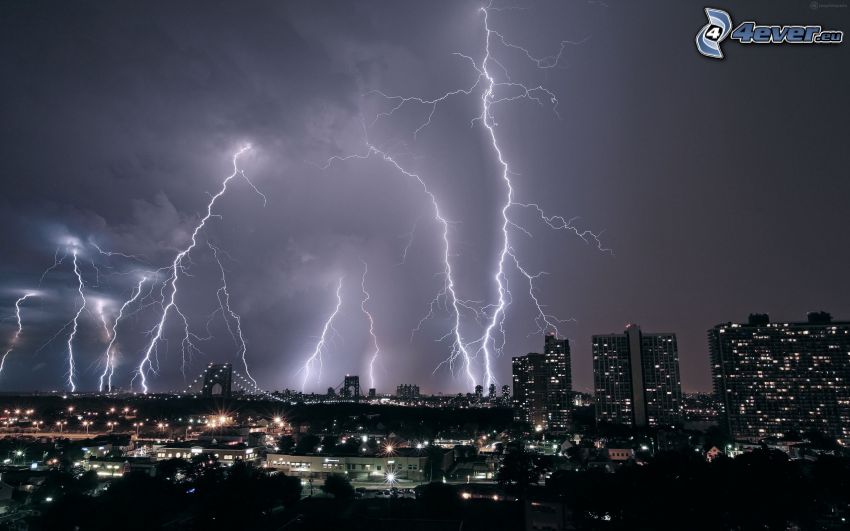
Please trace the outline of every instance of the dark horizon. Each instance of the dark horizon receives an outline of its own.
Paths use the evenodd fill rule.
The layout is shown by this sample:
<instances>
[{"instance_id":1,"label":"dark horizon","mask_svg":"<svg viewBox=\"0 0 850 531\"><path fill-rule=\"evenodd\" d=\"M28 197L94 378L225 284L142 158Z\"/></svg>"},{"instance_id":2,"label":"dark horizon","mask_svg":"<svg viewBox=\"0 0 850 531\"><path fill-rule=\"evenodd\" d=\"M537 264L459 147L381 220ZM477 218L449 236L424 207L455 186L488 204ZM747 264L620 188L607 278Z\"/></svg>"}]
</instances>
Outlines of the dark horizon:
<instances>
[{"instance_id":1,"label":"dark horizon","mask_svg":"<svg viewBox=\"0 0 850 531\"><path fill-rule=\"evenodd\" d=\"M446 98L423 129L431 108L414 102L385 117L395 103L369 91L430 99L474 84L477 72L461 53L480 61L485 37L480 1L381 4L256 2L249 5L6 2L0 9L2 135L0 139L0 250L0 355L13 345L0 378L0 391L65 388L67 327L45 346L80 308L71 256L40 280L55 254L77 248L88 301L74 342L79 390L97 388L114 318L144 273L169 265L187 244L211 197L231 172L234 152L251 143L239 164L256 189L238 177L220 199L188 260L178 299L200 350L187 352L185 376L180 342L183 324L172 314L163 331L164 344L148 365L151 392L182 388L211 361L242 364L233 335L241 325L250 371L263 389L301 388L303 366L334 307L339 279L342 301L324 357L324 378L308 382L307 391L321 392L356 373L367 390L373 345L363 305L371 312L381 352L374 368L379 392L390 392L399 383L416 383L428 394L472 391L461 366L435 368L450 355L450 342L439 342L453 322L442 300L411 341L411 334L441 287L442 230L420 185L376 154L364 161L364 127L371 142L420 175L438 201L450 232L452 266L460 301L477 310L498 300L493 265L499 254L505 185L486 129L479 120L482 91ZM535 280L535 297L571 345L574 390L592 390L591 337L638 324L646 332L674 332L678 339L683 391L711 390L706 331L721 322L746 322L749 313L768 313L773 321L805 321L807 312L828 311L836 321L850 320L847 225L850 65L847 46L733 46L721 62L699 56L693 38L705 22L704 3L644 4L613 2L542 2L489 13L489 22L504 38L547 60L536 66L517 47L493 46L502 67L530 87L544 86L558 97L555 109L548 93L493 107L493 121L519 203L531 203L599 237L548 228L532 207L512 207L511 245L528 273L548 272ZM525 276L506 260L513 301L506 311L504 354L492 359L496 385L510 384L510 358L543 349L543 339ZM120 327L114 384L126 390L158 320L157 288L141 294ZM765 24L819 24L847 32L850 9L761 1L729 8L735 21L756 20ZM467 309L460 333L469 345L482 335L481 315ZM36 294L22 305L22 332L16 342L15 300L30 291ZM229 307L223 301L217 256L227 278ZM475 379L484 382L483 354L474 360ZM95 247L136 257L99 254Z\"/></svg>"}]
</instances>

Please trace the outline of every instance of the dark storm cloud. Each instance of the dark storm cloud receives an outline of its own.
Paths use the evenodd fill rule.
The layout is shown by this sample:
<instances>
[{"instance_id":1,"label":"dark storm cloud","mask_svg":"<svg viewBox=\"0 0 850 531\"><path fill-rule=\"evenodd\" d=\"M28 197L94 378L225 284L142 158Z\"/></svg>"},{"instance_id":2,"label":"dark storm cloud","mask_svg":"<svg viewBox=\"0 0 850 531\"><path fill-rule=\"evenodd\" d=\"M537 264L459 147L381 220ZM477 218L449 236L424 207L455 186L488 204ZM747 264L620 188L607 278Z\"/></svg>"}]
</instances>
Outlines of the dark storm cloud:
<instances>
[{"instance_id":1,"label":"dark storm cloud","mask_svg":"<svg viewBox=\"0 0 850 531\"><path fill-rule=\"evenodd\" d=\"M430 391L460 391L467 382L432 370L447 354L447 345L434 341L445 332L449 317L442 311L410 342L410 333L440 285L439 230L422 189L378 160L340 162L320 169L329 156L363 152L362 125L387 106L367 91L430 97L474 83L475 73L453 51L481 57L481 19L475 2L107 3L5 2L0 17L0 116L2 305L8 314L20 290L35 287L64 237L142 256L142 262L94 256L89 246L80 262L92 293L117 305L127 298L141 271L166 265L186 243L210 196L230 172L230 155L246 141L256 146L241 165L268 199L268 206L245 182L235 180L193 254L192 276L181 279L181 303L200 336L216 307L217 267L208 251L207 239L229 252L225 260L233 307L242 315L252 371L265 388L298 387L298 371L333 306L336 281L344 276L343 305L318 389L337 384L347 372L365 375L369 347L365 317L359 312L361 259L369 262L370 303L384 354L377 374L380 391L409 380ZM539 294L552 312L578 321L563 328L572 342L576 387L590 388L589 335L622 329L628 321L679 334L685 388L708 388L704 329L759 309L789 319L820 307L848 317L846 223L848 86L846 45L832 49L733 49L723 63L704 60L693 49L693 35L705 22L701 3L646 7L557 2L494 14L494 25L541 56L553 52L564 38L582 43L567 47L562 68L535 72L519 54L505 52L504 60L517 77L548 85L560 96L559 121L548 107L522 102L497 108L500 138L515 171L519 201L538 201L549 213L581 217L581 226L605 230L605 244L617 251L614 259L566 233L550 233L530 216L521 218L535 238L517 234L515 241L531 271L546 270ZM454 263L463 298L493 300L492 264L499 244L497 224L503 192L487 139L470 123L481 101L474 97L450 99L425 131L412 137L428 109L412 107L370 127L370 138L423 174L452 222ZM76 311L76 289L68 261L45 279L40 299L25 309L25 337L0 381L3 389L59 388L62 383L64 335L35 353ZM804 3L750 5L734 18L847 26L846 10L812 11ZM522 277L510 275L516 301L509 311L506 357L540 349ZM152 307L130 316L120 330L123 343L119 385L126 386L157 314ZM81 388L92 388L105 344L98 318L84 317L78 347ZM234 347L220 317L215 317L187 376L195 376L209 360L234 360ZM179 329L172 322L154 389L181 388ZM509 383L509 360L495 362L498 380ZM398 264L414 223L417 229L404 266ZM90 259L104 266L98 287Z\"/></svg>"}]
</instances>

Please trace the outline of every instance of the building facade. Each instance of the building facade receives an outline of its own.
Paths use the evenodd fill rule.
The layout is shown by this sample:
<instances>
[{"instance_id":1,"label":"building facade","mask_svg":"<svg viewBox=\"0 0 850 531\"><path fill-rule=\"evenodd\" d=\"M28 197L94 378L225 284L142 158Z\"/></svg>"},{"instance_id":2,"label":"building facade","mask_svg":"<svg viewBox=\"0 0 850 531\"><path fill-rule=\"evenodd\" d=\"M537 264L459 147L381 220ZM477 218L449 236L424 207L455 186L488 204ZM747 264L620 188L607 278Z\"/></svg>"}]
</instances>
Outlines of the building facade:
<instances>
[{"instance_id":1,"label":"building facade","mask_svg":"<svg viewBox=\"0 0 850 531\"><path fill-rule=\"evenodd\" d=\"M570 403L569 399L572 394L571 364L569 342L565 339L559 339L554 335L545 335L544 354L530 353L525 356L512 358L513 394L514 417L516 421L529 423L536 429L544 429L556 432L566 431L570 423Z\"/></svg>"},{"instance_id":2,"label":"building facade","mask_svg":"<svg viewBox=\"0 0 850 531\"><path fill-rule=\"evenodd\" d=\"M401 384L397 386L396 393L396 397L404 399L416 399L420 397L420 390L418 385L412 384Z\"/></svg>"},{"instance_id":3,"label":"building facade","mask_svg":"<svg viewBox=\"0 0 850 531\"><path fill-rule=\"evenodd\" d=\"M331 475L343 475L354 481L365 481L386 482L388 474L392 474L393 480L405 480L420 482L429 481L427 464L428 458L421 452L406 451L409 449L399 449L394 455L369 455L351 456L318 454L300 455L268 453L266 457L266 466L293 476L305 478L323 479Z\"/></svg>"},{"instance_id":4,"label":"building facade","mask_svg":"<svg viewBox=\"0 0 850 531\"><path fill-rule=\"evenodd\" d=\"M682 396L677 343L675 333L643 333L638 326L632 324L621 334L594 335L592 339L595 402L597 422L631 425L639 427L673 425L681 420L682 406Z\"/></svg>"},{"instance_id":5,"label":"building facade","mask_svg":"<svg viewBox=\"0 0 850 531\"><path fill-rule=\"evenodd\" d=\"M732 435L737 438L752 439L781 435L788 432L815 430L838 437L850 437L850 322L833 322L828 313L809 313L807 322L789 322L771 323L767 314L753 314L745 325L729 323L718 325L708 331L714 391L721 413Z\"/></svg>"},{"instance_id":6,"label":"building facade","mask_svg":"<svg viewBox=\"0 0 850 531\"><path fill-rule=\"evenodd\" d=\"M167 460L175 458L189 460L197 456L204 455L212 456L219 460L222 464L229 465L237 461L253 462L258 465L260 458L260 452L258 447L253 447L243 444L219 444L202 441L187 441L168 444L154 449L153 455L157 461Z\"/></svg>"}]
</instances>

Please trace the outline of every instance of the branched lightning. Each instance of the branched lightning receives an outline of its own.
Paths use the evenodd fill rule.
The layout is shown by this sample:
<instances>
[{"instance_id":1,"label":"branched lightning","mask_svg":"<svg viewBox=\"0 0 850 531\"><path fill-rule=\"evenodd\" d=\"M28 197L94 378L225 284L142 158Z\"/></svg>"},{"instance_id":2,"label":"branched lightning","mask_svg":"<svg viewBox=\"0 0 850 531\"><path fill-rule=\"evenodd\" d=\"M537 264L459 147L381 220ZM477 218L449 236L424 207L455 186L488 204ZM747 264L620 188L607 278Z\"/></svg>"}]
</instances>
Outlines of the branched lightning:
<instances>
[{"instance_id":1,"label":"branched lightning","mask_svg":"<svg viewBox=\"0 0 850 531\"><path fill-rule=\"evenodd\" d=\"M75 375L75 364L73 348L73 341L77 333L79 317L85 309L87 305L87 300L84 293L84 282L77 262L78 256L77 251L75 248L72 253L73 255L73 269L78 281L78 290L81 300L81 304L72 321L72 330L67 340L68 356L68 383L71 391L76 392Z\"/></svg>"},{"instance_id":2,"label":"branched lightning","mask_svg":"<svg viewBox=\"0 0 850 531\"><path fill-rule=\"evenodd\" d=\"M148 393L147 372L156 372L158 366L157 353L159 342L163 340L163 334L165 325L171 312L177 314L183 322L184 328L184 335L182 341L182 368L185 375L188 354L197 349L192 340L197 337L190 332L188 320L177 304L178 280L181 274L186 275L191 251L197 246L199 233L203 230L209 220L214 216L213 209L218 199L227 192L229 183L238 176L243 178L255 192L261 196L266 205L266 198L238 166L238 159L251 148L248 144L237 151L232 158L233 172L224 179L218 192L211 196L206 208L206 213L195 227L191 235L190 242L185 248L178 252L170 266L165 269L169 273L160 290L162 311L160 319L150 331L150 340L134 377L140 377L141 386L144 393Z\"/></svg>"},{"instance_id":3,"label":"branched lightning","mask_svg":"<svg viewBox=\"0 0 850 531\"><path fill-rule=\"evenodd\" d=\"M535 294L535 281L546 273L531 273L523 265L512 244L513 229L531 237L531 233L510 216L517 209L535 209L541 221L550 229L570 231L603 252L612 252L601 244L600 234L576 227L573 223L576 218L566 219L560 216L550 216L536 203L517 201L510 167L497 135L498 123L493 113L495 105L526 99L539 105L548 105L556 115L559 103L555 93L542 85L533 86L514 80L505 65L493 55L496 45L521 53L539 69L550 69L558 66L568 45L582 43L564 40L555 54L538 57L525 48L509 41L503 34L490 26L489 12L505 10L491 5L482 8L484 36L484 53L479 60L462 53L453 54L469 62L477 75L469 87L452 89L433 99L392 95L376 90L367 93L384 99L390 103L389 110L378 113L373 122L389 117L408 104L425 106L425 118L413 131L414 138L431 124L439 105L454 96L470 96L480 92L480 113L471 119L471 124L481 123L499 168L499 176L505 192L501 207L500 246L492 278L496 291L496 302L485 305L479 301L462 300L456 296L449 258L448 223L440 214L436 199L419 176L405 169L390 156L367 141L368 152L364 155L353 155L334 159L367 158L373 154L379 155L402 173L418 180L430 197L435 210L435 217L443 225L445 286L429 306L429 310L414 332L448 299L454 318L452 330L445 336L454 338L450 357L445 361L452 369L452 364L461 354L471 386L475 386L476 380L471 371L472 360L480 354L483 359L483 383L485 387L495 382L491 364L492 358L502 352L506 339L504 326L507 309L513 300L508 280L507 267L512 264L528 283L530 299L537 311L535 318L539 331L553 331L560 336L557 324L565 322L547 311ZM471 313L477 321L483 322L483 334L476 340L465 343L460 332L461 313ZM474 353L467 349L476 347Z\"/></svg>"},{"instance_id":4,"label":"branched lightning","mask_svg":"<svg viewBox=\"0 0 850 531\"><path fill-rule=\"evenodd\" d=\"M377 336L374 329L374 320L373 316L366 306L370 299L370 295L366 287L366 279L368 272L368 264L363 260L364 270L361 280L361 289L363 296L361 303L361 309L368 319L369 325L369 332L372 342L373 349L369 364L369 369L370 387L374 389L376 385L374 373L375 365L380 353L380 348Z\"/></svg>"},{"instance_id":5,"label":"branched lightning","mask_svg":"<svg viewBox=\"0 0 850 531\"><path fill-rule=\"evenodd\" d=\"M96 310L95 310L102 324L106 340L109 341L112 333L107 322L105 307L106 309L106 302L102 300L98 300L95 306Z\"/></svg>"},{"instance_id":6,"label":"branched lightning","mask_svg":"<svg viewBox=\"0 0 850 531\"><path fill-rule=\"evenodd\" d=\"M340 278L336 290L336 304L332 312L324 323L320 338L304 365L299 371L304 373L302 383L302 392L305 392L307 383L314 365L318 364L317 381L321 379L321 375L323 366L323 354L331 334L335 334L336 332L332 324L342 305L342 299L341 292L344 278Z\"/></svg>"},{"instance_id":7,"label":"branched lightning","mask_svg":"<svg viewBox=\"0 0 850 531\"><path fill-rule=\"evenodd\" d=\"M442 306L450 308L452 313L453 323L450 330L440 340L452 337L449 357L444 361L452 369L460 357L471 385L475 386L475 379L472 373L471 358L461 332L461 311L468 305L456 296L454 277L450 257L450 250L449 221L442 215L437 198L427 185L421 176L414 172L406 169L392 156L388 153L379 149L370 143L366 138L366 153L331 158L326 165L326 167L336 161L344 161L352 159L367 159L374 155L388 163L397 171L408 178L414 179L429 198L433 211L434 218L441 227L441 235L443 243L442 255L443 279L443 286L428 306L428 312L413 332L417 331L425 320L432 316L436 309Z\"/></svg>"},{"instance_id":8,"label":"branched lightning","mask_svg":"<svg viewBox=\"0 0 850 531\"><path fill-rule=\"evenodd\" d=\"M115 344L117 337L117 331L119 323L122 318L127 307L137 300L141 293L143 284L147 281L147 277L143 276L139 281L136 287L132 290L130 298L122 304L111 328L110 340L105 352L104 369L99 380L99 391L102 392L104 388L104 381L106 378L107 386L107 390L111 393L112 387L112 378L114 373L115 363Z\"/></svg>"},{"instance_id":9,"label":"branched lightning","mask_svg":"<svg viewBox=\"0 0 850 531\"><path fill-rule=\"evenodd\" d=\"M405 264L407 259L407 255L410 249L413 244L413 242L419 221L418 217L414 222L412 227L410 231L406 234L407 242L404 247L402 252L401 261L396 265L400 266Z\"/></svg>"},{"instance_id":10,"label":"branched lightning","mask_svg":"<svg viewBox=\"0 0 850 531\"><path fill-rule=\"evenodd\" d=\"M15 347L22 331L21 306L22 303L35 294L32 293L26 293L15 301L15 314L17 325L17 329L13 335L8 347L0 360L0 373L1 375L5 365L6 359Z\"/></svg>"},{"instance_id":11,"label":"branched lightning","mask_svg":"<svg viewBox=\"0 0 850 531\"><path fill-rule=\"evenodd\" d=\"M247 345L242 331L241 316L231 309L230 302L230 295L227 284L225 270L219 257L221 250L210 242L208 242L208 246L213 252L213 256L219 267L221 284L216 293L224 321L231 336L238 349L238 354L244 365L245 373L255 386L258 384L249 371L246 357ZM231 326L230 319L235 322L235 327Z\"/></svg>"},{"instance_id":12,"label":"branched lightning","mask_svg":"<svg viewBox=\"0 0 850 531\"><path fill-rule=\"evenodd\" d=\"M67 249L60 257L60 249L61 248L57 247L54 254L54 263L43 272L40 278L39 282L39 286L42 284L46 276L54 269L63 263L65 258L67 257Z\"/></svg>"},{"instance_id":13,"label":"branched lightning","mask_svg":"<svg viewBox=\"0 0 850 531\"><path fill-rule=\"evenodd\" d=\"M95 241L89 239L89 243L96 249L99 254L107 257L111 257L116 256L132 260L140 261L143 259L140 256L116 251L111 251L105 250L98 245Z\"/></svg>"}]
</instances>

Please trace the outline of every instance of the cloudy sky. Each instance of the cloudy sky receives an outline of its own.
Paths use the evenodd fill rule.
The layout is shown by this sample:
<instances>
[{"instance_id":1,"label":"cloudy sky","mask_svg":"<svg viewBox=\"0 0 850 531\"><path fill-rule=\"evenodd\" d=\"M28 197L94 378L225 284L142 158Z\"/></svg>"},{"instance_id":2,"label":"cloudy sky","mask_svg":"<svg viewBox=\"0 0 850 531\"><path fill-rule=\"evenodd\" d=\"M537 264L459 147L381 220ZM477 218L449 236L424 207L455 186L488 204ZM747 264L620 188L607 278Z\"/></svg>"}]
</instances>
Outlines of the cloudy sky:
<instances>
[{"instance_id":1,"label":"cloudy sky","mask_svg":"<svg viewBox=\"0 0 850 531\"><path fill-rule=\"evenodd\" d=\"M182 389L211 361L242 363L219 304L220 271L209 244L215 245L226 273L231 310L240 316L250 371L264 389L301 388L304 367L333 308L340 278L342 302L323 356L322 377L315 366L305 387L317 391L340 384L345 373L360 374L366 388L372 348L367 319L361 310L363 266L381 352L373 373L379 393L416 382L428 393L470 390L462 366L435 368L451 354L452 312L441 304L410 338L444 283L442 227L422 186L379 156L325 162L330 158L366 154L366 139L424 181L448 223L454 287L469 309L462 309L461 334L473 354L498 298L494 274L502 246L502 211L507 193L494 147L480 116L484 83L440 102L428 123L432 106L384 99L379 93L431 99L476 85L487 38L478 2L51 2L11 0L0 5L0 180L0 300L3 353L13 345L0 378L2 391L66 388L68 323L81 306L71 257L75 248L87 302L73 343L78 389L96 389L114 318L143 275L151 276L117 328L114 385L127 390L161 319L160 291L175 255L191 243L191 234L232 168L231 157L243 144L253 146L238 163L267 201L242 178L232 180L179 272L177 301L199 350L182 354L183 320L173 311L165 323L148 382L152 390ZM511 207L510 245L525 271L538 276L534 293L548 314L571 320L558 328L571 342L575 388L591 389L590 336L638 323L646 330L678 333L684 390L710 389L705 329L759 310L789 321L821 309L850 320L848 134L848 45L747 47L726 42L723 62L703 58L695 51L694 35L706 23L702 3L534 2L489 12L489 27L543 61L538 68L522 50L493 40L488 70L497 82L546 87L558 100L520 98L491 105L493 126L519 203L532 203L600 236L605 252L568 231L551 230L528 208ZM497 383L510 383L510 358L543 347L526 279L508 257L505 280L514 296L504 318L504 353L491 361ZM849 31L850 10L801 2L755 2L731 11L734 21L755 20L767 24L813 23ZM15 344L14 300L34 292L22 305L23 331ZM501 85L493 100L522 95L515 87ZM476 381L484 381L482 352L470 368ZM136 257L100 255L94 245ZM42 272L66 255L42 280Z\"/></svg>"}]
</instances>

